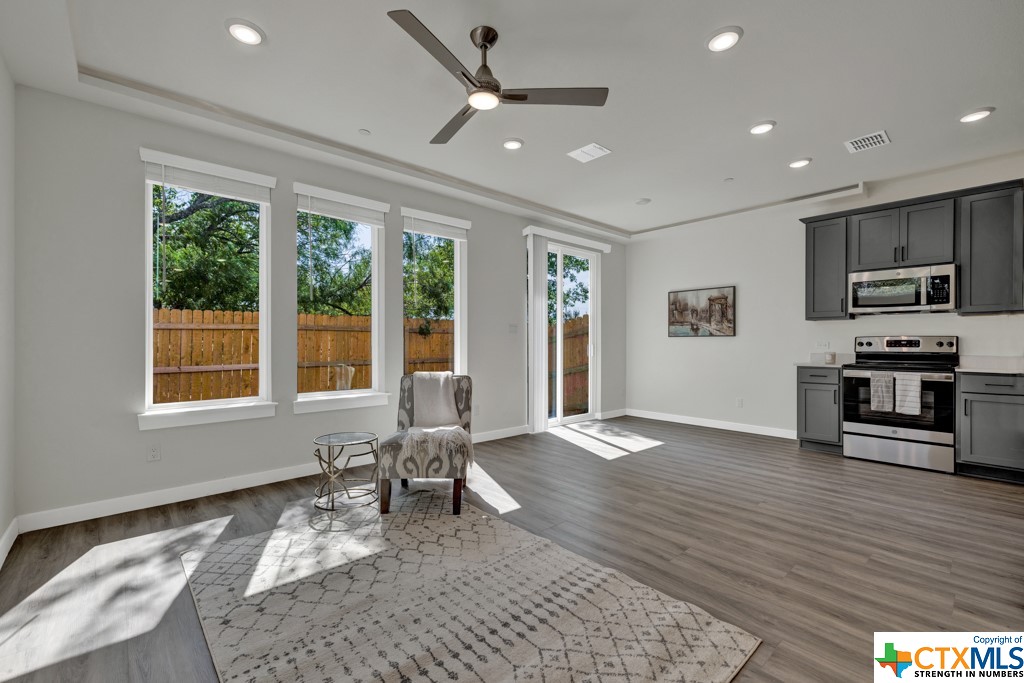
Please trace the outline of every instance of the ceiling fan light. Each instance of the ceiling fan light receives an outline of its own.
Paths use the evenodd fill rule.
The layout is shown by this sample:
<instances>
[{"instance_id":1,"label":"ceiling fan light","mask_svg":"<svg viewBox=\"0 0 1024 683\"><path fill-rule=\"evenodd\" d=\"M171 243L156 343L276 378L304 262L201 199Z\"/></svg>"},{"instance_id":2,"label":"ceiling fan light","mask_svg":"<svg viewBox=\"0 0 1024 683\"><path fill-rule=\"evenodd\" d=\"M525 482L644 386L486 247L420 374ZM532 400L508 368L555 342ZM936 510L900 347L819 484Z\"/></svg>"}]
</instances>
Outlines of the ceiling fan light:
<instances>
[{"instance_id":1,"label":"ceiling fan light","mask_svg":"<svg viewBox=\"0 0 1024 683\"><path fill-rule=\"evenodd\" d=\"M227 30L232 37L245 45L254 46L261 44L266 39L266 34L255 24L249 21L242 19L230 19L225 22Z\"/></svg>"},{"instance_id":2,"label":"ceiling fan light","mask_svg":"<svg viewBox=\"0 0 1024 683\"><path fill-rule=\"evenodd\" d=\"M498 106L500 100L494 92L486 89L475 89L468 95L468 104L472 107L478 110L491 110Z\"/></svg>"},{"instance_id":3,"label":"ceiling fan light","mask_svg":"<svg viewBox=\"0 0 1024 683\"><path fill-rule=\"evenodd\" d=\"M722 52L730 49L736 45L743 36L743 29L737 26L728 26L717 30L707 41L707 48L713 52Z\"/></svg>"}]
</instances>

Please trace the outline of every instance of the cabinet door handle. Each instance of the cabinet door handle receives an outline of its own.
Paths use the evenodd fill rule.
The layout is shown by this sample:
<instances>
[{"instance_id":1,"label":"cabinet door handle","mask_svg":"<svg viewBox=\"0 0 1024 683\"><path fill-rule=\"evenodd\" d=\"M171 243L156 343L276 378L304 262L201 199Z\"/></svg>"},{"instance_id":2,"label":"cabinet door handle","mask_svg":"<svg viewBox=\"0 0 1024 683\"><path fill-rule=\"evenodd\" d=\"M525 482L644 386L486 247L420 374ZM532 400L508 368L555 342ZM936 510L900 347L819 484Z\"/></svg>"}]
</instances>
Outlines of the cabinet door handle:
<instances>
[{"instance_id":1,"label":"cabinet door handle","mask_svg":"<svg viewBox=\"0 0 1024 683\"><path fill-rule=\"evenodd\" d=\"M904 247L901 247L901 260L906 260L906 246L902 246Z\"/></svg>"},{"instance_id":2,"label":"cabinet door handle","mask_svg":"<svg viewBox=\"0 0 1024 683\"><path fill-rule=\"evenodd\" d=\"M838 405L838 399L837 401L838 395L838 389L833 390L834 405Z\"/></svg>"},{"instance_id":3,"label":"cabinet door handle","mask_svg":"<svg viewBox=\"0 0 1024 683\"><path fill-rule=\"evenodd\" d=\"M894 255L893 259L894 263L898 263L899 258L898 257L899 248L898 246L894 246Z\"/></svg>"},{"instance_id":4,"label":"cabinet door handle","mask_svg":"<svg viewBox=\"0 0 1024 683\"><path fill-rule=\"evenodd\" d=\"M845 313L845 296L841 298L840 308L840 312Z\"/></svg>"},{"instance_id":5,"label":"cabinet door handle","mask_svg":"<svg viewBox=\"0 0 1024 683\"><path fill-rule=\"evenodd\" d=\"M964 417L969 416L969 399L964 399Z\"/></svg>"}]
</instances>

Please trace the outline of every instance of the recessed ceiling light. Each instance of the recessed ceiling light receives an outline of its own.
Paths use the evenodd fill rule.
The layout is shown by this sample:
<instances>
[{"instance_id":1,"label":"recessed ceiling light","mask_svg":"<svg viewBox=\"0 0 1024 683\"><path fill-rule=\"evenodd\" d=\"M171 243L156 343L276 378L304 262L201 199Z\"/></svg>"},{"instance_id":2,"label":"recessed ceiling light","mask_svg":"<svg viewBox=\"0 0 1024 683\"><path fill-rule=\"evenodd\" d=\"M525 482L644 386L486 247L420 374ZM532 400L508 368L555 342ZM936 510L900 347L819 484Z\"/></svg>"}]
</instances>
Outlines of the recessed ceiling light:
<instances>
[{"instance_id":1,"label":"recessed ceiling light","mask_svg":"<svg viewBox=\"0 0 1024 683\"><path fill-rule=\"evenodd\" d=\"M266 34L255 24L249 21L242 19L230 19L226 21L225 25L230 35L238 41L244 44L252 46L261 44L266 39Z\"/></svg>"},{"instance_id":2,"label":"recessed ceiling light","mask_svg":"<svg viewBox=\"0 0 1024 683\"><path fill-rule=\"evenodd\" d=\"M363 128L358 130L359 135L367 136L371 135L371 131L367 129Z\"/></svg>"},{"instance_id":3,"label":"recessed ceiling light","mask_svg":"<svg viewBox=\"0 0 1024 683\"><path fill-rule=\"evenodd\" d=\"M524 144L523 140L516 138L509 138L503 141L503 147L507 150L518 150L522 148Z\"/></svg>"},{"instance_id":4,"label":"recessed ceiling light","mask_svg":"<svg viewBox=\"0 0 1024 683\"><path fill-rule=\"evenodd\" d=\"M709 50L713 52L720 52L725 51L735 46L743 36L743 29L737 26L728 26L715 31L713 35L709 38L706 45Z\"/></svg>"},{"instance_id":5,"label":"recessed ceiling light","mask_svg":"<svg viewBox=\"0 0 1024 683\"><path fill-rule=\"evenodd\" d=\"M810 158L802 158L789 163L789 167L796 169L802 168L808 165L813 160Z\"/></svg>"},{"instance_id":6,"label":"recessed ceiling light","mask_svg":"<svg viewBox=\"0 0 1024 683\"><path fill-rule=\"evenodd\" d=\"M774 129L777 125L775 121L767 120L758 123L751 127L749 132L754 135L762 135L767 133Z\"/></svg>"},{"instance_id":7,"label":"recessed ceiling light","mask_svg":"<svg viewBox=\"0 0 1024 683\"><path fill-rule=\"evenodd\" d=\"M995 107L986 107L974 110L966 114L959 119L961 123L969 123L978 121L987 117L995 111Z\"/></svg>"},{"instance_id":8,"label":"recessed ceiling light","mask_svg":"<svg viewBox=\"0 0 1024 683\"><path fill-rule=\"evenodd\" d=\"M636 200L635 204L640 205L646 205L651 203L653 201L649 198L641 198L637 200Z\"/></svg>"}]
</instances>

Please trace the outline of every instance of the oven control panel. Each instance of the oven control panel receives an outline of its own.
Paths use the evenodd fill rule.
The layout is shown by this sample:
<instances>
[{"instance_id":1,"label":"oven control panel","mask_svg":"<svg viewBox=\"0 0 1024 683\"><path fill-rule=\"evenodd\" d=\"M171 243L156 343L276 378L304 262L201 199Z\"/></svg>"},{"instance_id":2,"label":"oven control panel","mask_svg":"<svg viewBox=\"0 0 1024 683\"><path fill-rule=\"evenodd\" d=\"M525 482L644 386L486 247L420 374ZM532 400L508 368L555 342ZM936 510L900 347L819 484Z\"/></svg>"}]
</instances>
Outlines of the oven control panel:
<instances>
[{"instance_id":1,"label":"oven control panel","mask_svg":"<svg viewBox=\"0 0 1024 683\"><path fill-rule=\"evenodd\" d=\"M913 352L920 353L940 353L953 354L958 353L958 337L954 336L870 336L870 337L855 337L855 352L887 353Z\"/></svg>"}]
</instances>

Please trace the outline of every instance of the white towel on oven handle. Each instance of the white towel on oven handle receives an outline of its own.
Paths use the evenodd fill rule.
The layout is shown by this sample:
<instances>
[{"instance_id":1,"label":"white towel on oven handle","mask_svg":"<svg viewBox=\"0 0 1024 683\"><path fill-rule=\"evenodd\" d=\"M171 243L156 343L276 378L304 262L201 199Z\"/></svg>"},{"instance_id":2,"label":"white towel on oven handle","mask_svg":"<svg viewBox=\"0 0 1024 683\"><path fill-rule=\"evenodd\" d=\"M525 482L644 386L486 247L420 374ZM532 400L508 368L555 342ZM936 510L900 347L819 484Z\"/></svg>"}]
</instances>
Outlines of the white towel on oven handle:
<instances>
[{"instance_id":1,"label":"white towel on oven handle","mask_svg":"<svg viewBox=\"0 0 1024 683\"><path fill-rule=\"evenodd\" d=\"M916 373L894 373L895 385L895 395L894 400L895 412L906 415L916 416L921 414L921 376Z\"/></svg>"},{"instance_id":2,"label":"white towel on oven handle","mask_svg":"<svg viewBox=\"0 0 1024 683\"><path fill-rule=\"evenodd\" d=\"M894 408L894 402L893 385L894 373L890 372L870 372L870 381L871 410L879 412L892 412Z\"/></svg>"}]
</instances>

